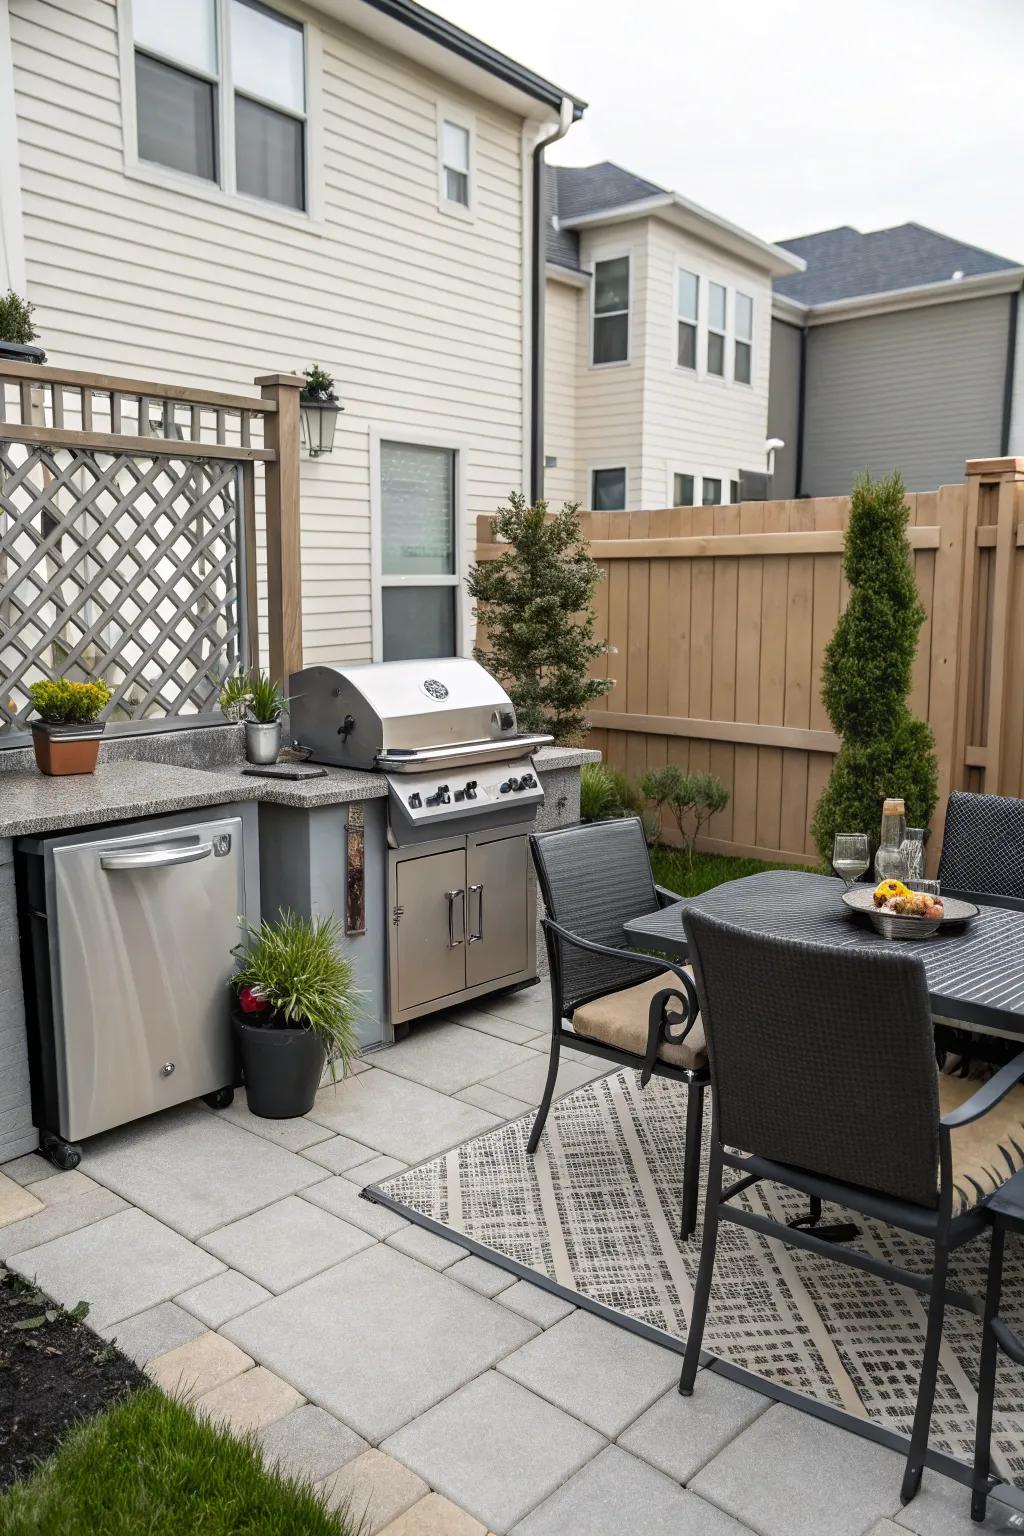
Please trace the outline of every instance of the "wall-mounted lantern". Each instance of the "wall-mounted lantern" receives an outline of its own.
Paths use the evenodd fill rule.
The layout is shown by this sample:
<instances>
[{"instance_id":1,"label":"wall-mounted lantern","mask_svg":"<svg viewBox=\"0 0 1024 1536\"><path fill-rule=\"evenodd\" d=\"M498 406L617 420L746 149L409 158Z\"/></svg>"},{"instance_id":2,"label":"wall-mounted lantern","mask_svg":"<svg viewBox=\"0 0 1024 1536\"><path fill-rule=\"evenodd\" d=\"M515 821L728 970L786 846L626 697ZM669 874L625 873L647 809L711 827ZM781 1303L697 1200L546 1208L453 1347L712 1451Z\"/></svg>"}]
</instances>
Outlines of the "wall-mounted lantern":
<instances>
[{"instance_id":1,"label":"wall-mounted lantern","mask_svg":"<svg viewBox=\"0 0 1024 1536\"><path fill-rule=\"evenodd\" d=\"M310 457L319 457L332 451L337 417L343 408L337 396L333 377L315 364L304 373L304 384L300 394L300 423L302 444L306 447Z\"/></svg>"}]
</instances>

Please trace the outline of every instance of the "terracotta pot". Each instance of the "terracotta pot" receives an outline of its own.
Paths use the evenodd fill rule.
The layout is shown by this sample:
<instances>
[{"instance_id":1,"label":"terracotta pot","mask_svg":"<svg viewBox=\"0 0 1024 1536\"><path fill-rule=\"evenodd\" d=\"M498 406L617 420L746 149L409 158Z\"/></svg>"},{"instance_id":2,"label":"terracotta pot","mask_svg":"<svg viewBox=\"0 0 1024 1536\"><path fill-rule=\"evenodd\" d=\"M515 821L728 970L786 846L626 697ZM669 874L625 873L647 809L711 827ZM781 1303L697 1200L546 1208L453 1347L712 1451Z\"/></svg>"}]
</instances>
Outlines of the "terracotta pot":
<instances>
[{"instance_id":1,"label":"terracotta pot","mask_svg":"<svg viewBox=\"0 0 1024 1536\"><path fill-rule=\"evenodd\" d=\"M31 724L34 751L38 768L44 775L92 774L96 769L101 738L105 725L55 725L35 720Z\"/></svg>"}]
</instances>

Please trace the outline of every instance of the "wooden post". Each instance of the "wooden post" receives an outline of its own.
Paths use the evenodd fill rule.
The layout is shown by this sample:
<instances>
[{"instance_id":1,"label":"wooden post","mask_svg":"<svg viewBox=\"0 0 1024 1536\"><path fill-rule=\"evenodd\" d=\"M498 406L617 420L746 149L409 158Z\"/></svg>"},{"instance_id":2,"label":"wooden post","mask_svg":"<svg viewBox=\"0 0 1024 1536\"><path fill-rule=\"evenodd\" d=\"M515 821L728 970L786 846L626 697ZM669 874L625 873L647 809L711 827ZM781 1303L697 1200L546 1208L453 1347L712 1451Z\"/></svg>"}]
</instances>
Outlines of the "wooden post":
<instances>
[{"instance_id":1,"label":"wooden post","mask_svg":"<svg viewBox=\"0 0 1024 1536\"><path fill-rule=\"evenodd\" d=\"M304 381L300 375L276 374L255 378L264 399L275 402L277 410L264 416L264 445L273 451L275 457L267 462L265 477L265 515L267 550L268 624L270 674L287 689L290 674L302 668L302 643L299 392Z\"/></svg>"}]
</instances>

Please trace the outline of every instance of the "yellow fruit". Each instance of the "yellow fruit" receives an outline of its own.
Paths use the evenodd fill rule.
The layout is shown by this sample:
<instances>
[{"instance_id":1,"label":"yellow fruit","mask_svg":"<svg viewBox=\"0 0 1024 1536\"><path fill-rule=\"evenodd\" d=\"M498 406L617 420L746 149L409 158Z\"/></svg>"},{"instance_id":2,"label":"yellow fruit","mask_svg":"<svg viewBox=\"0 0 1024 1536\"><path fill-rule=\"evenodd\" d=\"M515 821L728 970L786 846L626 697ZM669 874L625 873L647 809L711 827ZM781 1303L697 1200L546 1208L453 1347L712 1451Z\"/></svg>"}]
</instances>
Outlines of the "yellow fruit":
<instances>
[{"instance_id":1,"label":"yellow fruit","mask_svg":"<svg viewBox=\"0 0 1024 1536\"><path fill-rule=\"evenodd\" d=\"M893 878L882 882L874 889L873 896L875 904L881 906L885 901L899 897L907 897L912 894L903 883Z\"/></svg>"}]
</instances>

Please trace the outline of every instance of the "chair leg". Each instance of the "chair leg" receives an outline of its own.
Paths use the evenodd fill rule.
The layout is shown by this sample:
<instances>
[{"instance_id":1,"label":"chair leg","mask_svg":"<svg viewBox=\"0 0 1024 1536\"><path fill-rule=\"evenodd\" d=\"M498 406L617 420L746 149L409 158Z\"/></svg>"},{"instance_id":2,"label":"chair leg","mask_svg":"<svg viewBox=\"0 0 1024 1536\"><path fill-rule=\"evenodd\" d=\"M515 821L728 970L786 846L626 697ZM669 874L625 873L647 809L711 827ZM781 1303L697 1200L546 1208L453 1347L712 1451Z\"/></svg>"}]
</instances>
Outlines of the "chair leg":
<instances>
[{"instance_id":1,"label":"chair leg","mask_svg":"<svg viewBox=\"0 0 1024 1536\"><path fill-rule=\"evenodd\" d=\"M997 1226L993 1228L979 1370L978 1398L971 1511L972 1520L980 1523L985 1519L987 1507L991 1435L998 1348L991 1324L998 1313L1000 1301L1005 1233Z\"/></svg>"},{"instance_id":2,"label":"chair leg","mask_svg":"<svg viewBox=\"0 0 1024 1536\"><path fill-rule=\"evenodd\" d=\"M553 1031L550 1051L549 1066L542 1099L530 1136L527 1147L528 1155L534 1155L544 1128L554 1093L559 1064L560 1046L560 1035Z\"/></svg>"},{"instance_id":3,"label":"chair leg","mask_svg":"<svg viewBox=\"0 0 1024 1536\"><path fill-rule=\"evenodd\" d=\"M927 1448L936 1384L945 1308L945 1294L948 1266L948 1249L945 1243L936 1243L924 1355L910 1446L901 1489L901 1503L907 1505L920 1488Z\"/></svg>"},{"instance_id":4,"label":"chair leg","mask_svg":"<svg viewBox=\"0 0 1024 1536\"><path fill-rule=\"evenodd\" d=\"M682 1396L691 1396L698 1368L711 1288L716 1252L723 1173L721 1149L713 1138L708 1170L701 1252L683 1363L678 1390Z\"/></svg>"},{"instance_id":5,"label":"chair leg","mask_svg":"<svg viewBox=\"0 0 1024 1536\"><path fill-rule=\"evenodd\" d=\"M681 1240L685 1241L692 1235L696 1227L699 1196L700 1165L702 1147L702 1138L704 1087L702 1083L690 1082L687 1087L687 1116L685 1138L680 1235Z\"/></svg>"}]
</instances>

